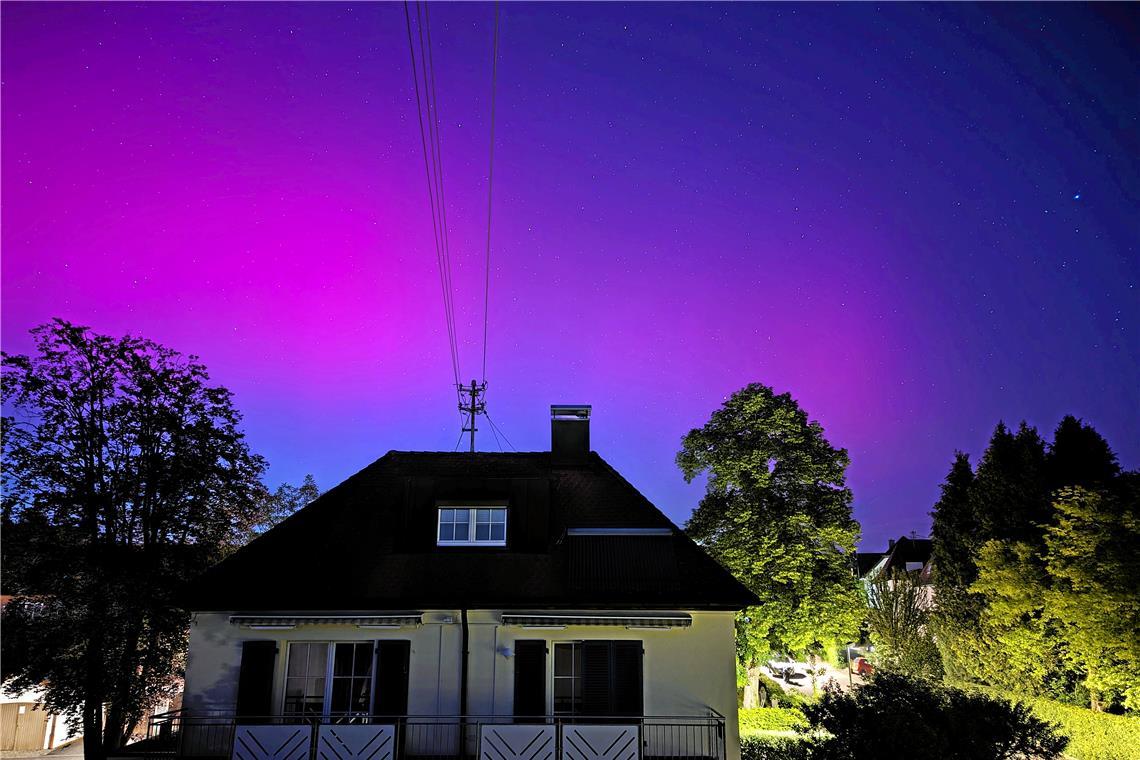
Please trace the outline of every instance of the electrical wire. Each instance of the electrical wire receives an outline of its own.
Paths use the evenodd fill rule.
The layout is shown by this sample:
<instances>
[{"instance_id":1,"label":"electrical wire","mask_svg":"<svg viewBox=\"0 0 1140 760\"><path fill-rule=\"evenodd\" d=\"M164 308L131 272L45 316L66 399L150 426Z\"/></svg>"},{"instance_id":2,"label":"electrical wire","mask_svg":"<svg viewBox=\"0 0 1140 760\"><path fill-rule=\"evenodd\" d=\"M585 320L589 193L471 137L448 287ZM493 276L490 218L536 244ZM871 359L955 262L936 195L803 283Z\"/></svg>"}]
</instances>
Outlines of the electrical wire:
<instances>
[{"instance_id":1,"label":"electrical wire","mask_svg":"<svg viewBox=\"0 0 1140 760\"><path fill-rule=\"evenodd\" d=\"M409 7L405 0L404 7L417 108L432 224L444 308L454 385L458 391L461 377L455 327L446 226L443 216L442 173L438 136L432 126L433 114L438 127L438 109L429 90L423 42L423 23L419 23L420 49L420 66L424 75L424 85L421 97L420 78L416 58ZM428 129L424 125L424 112L426 104L428 112ZM417 20L421 19L417 5ZM431 146L429 151L429 133Z\"/></svg>"},{"instance_id":2,"label":"electrical wire","mask_svg":"<svg viewBox=\"0 0 1140 760\"><path fill-rule=\"evenodd\" d=\"M483 381L486 381L488 329L490 267L493 185L493 170L494 164L497 67L499 52L499 2L496 0L494 21L490 113L490 126L487 217L486 251L485 262L484 323L483 338L482 371Z\"/></svg>"},{"instance_id":3,"label":"electrical wire","mask_svg":"<svg viewBox=\"0 0 1140 760\"><path fill-rule=\"evenodd\" d=\"M498 435L501 435L504 440L512 451L517 451L505 434L489 416L485 411L484 415L490 424L493 431L497 431Z\"/></svg>"}]
</instances>

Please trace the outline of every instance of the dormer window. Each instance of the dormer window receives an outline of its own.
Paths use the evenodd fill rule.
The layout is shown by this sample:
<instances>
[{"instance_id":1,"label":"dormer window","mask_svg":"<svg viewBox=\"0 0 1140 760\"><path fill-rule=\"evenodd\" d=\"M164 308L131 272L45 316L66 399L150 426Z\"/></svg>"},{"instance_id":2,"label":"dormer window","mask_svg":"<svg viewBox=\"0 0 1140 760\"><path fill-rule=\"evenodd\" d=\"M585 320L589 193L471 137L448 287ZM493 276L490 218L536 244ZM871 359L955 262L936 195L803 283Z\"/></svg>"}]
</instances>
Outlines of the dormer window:
<instances>
[{"instance_id":1,"label":"dormer window","mask_svg":"<svg viewBox=\"0 0 1140 760\"><path fill-rule=\"evenodd\" d=\"M506 507L447 507L438 509L437 544L441 546L506 546L506 531L507 511Z\"/></svg>"}]
</instances>

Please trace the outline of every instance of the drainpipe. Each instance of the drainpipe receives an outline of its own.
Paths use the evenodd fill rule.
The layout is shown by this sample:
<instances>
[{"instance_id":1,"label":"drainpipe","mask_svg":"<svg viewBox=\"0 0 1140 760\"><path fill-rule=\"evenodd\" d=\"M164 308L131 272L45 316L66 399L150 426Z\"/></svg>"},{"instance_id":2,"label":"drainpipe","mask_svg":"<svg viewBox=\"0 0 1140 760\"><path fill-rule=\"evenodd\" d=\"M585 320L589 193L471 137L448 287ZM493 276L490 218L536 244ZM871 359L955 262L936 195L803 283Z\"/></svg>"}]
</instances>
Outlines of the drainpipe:
<instances>
[{"instance_id":1,"label":"drainpipe","mask_svg":"<svg viewBox=\"0 0 1140 760\"><path fill-rule=\"evenodd\" d=\"M468 710L468 683L469 639L468 609L461 609L461 646L460 701L460 757L467 758L466 743L466 718Z\"/></svg>"}]
</instances>

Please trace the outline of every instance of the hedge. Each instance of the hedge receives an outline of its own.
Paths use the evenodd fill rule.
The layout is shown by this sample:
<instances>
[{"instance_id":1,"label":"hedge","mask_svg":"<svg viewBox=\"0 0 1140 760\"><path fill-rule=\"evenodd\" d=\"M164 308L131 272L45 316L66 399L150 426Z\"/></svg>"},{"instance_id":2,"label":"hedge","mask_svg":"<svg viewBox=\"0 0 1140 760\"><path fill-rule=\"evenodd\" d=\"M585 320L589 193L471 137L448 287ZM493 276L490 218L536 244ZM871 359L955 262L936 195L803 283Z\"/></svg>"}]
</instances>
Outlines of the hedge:
<instances>
[{"instance_id":1,"label":"hedge","mask_svg":"<svg viewBox=\"0 0 1140 760\"><path fill-rule=\"evenodd\" d=\"M807 721L802 712L797 709L785 708L751 708L739 710L739 727L741 736L752 735L758 732L783 731L794 731L798 727L807 727Z\"/></svg>"},{"instance_id":2,"label":"hedge","mask_svg":"<svg viewBox=\"0 0 1140 760\"><path fill-rule=\"evenodd\" d=\"M760 733L741 737L741 760L810 760L809 745L797 738L764 736Z\"/></svg>"},{"instance_id":3,"label":"hedge","mask_svg":"<svg viewBox=\"0 0 1140 760\"><path fill-rule=\"evenodd\" d=\"M1064 754L1077 760L1140 760L1140 717L1094 712L1086 708L1068 705L1041 697L1029 697L1005 693L1004 697L1025 703L1040 718L1060 725L1059 732L1069 736L1071 741Z\"/></svg>"}]
</instances>

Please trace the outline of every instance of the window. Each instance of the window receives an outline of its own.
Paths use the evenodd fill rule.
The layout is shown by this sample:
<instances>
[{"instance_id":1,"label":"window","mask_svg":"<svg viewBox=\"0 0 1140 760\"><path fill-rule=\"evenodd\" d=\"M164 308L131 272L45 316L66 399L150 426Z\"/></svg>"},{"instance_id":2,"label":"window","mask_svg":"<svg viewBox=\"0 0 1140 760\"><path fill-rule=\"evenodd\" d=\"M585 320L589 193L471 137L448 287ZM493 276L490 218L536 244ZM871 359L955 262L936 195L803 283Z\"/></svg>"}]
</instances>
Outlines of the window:
<instances>
[{"instance_id":1,"label":"window","mask_svg":"<svg viewBox=\"0 0 1140 760\"><path fill-rule=\"evenodd\" d=\"M643 650L641 641L620 640L616 641L591 640L554 644L553 696L553 714L572 715L636 716L642 713Z\"/></svg>"},{"instance_id":2,"label":"window","mask_svg":"<svg viewBox=\"0 0 1140 760\"><path fill-rule=\"evenodd\" d=\"M439 515L437 541L438 545L459 545L506 546L506 531L507 509L503 507L471 507L451 508L439 508Z\"/></svg>"},{"instance_id":3,"label":"window","mask_svg":"<svg viewBox=\"0 0 1140 760\"><path fill-rule=\"evenodd\" d=\"M289 644L284 707L284 713L288 715L326 715L369 714L371 708L374 641L333 643L323 642L294 642Z\"/></svg>"},{"instance_id":4,"label":"window","mask_svg":"<svg viewBox=\"0 0 1140 760\"><path fill-rule=\"evenodd\" d=\"M558 643L554 646L553 714L577 714L581 712L582 658L581 644L576 643Z\"/></svg>"}]
</instances>

